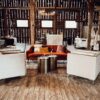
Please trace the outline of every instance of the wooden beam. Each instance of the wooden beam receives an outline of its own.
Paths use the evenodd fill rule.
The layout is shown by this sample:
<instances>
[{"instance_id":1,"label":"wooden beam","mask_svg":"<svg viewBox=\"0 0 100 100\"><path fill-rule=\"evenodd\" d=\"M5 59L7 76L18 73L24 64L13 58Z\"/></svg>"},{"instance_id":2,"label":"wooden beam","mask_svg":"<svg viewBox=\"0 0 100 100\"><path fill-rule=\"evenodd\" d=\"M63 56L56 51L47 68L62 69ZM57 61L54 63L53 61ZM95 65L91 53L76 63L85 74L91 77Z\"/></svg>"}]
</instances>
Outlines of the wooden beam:
<instances>
[{"instance_id":1,"label":"wooden beam","mask_svg":"<svg viewBox=\"0 0 100 100\"><path fill-rule=\"evenodd\" d=\"M88 37L87 44L87 49L91 50L89 49L91 49L90 45L91 41L91 33L93 20L93 16L94 6L94 0L88 0L88 35L87 39Z\"/></svg>"},{"instance_id":2,"label":"wooden beam","mask_svg":"<svg viewBox=\"0 0 100 100\"><path fill-rule=\"evenodd\" d=\"M88 36L87 45L87 49L91 49L90 45L91 41L91 33L92 27L93 17L93 13L92 15L89 11L88 14Z\"/></svg>"},{"instance_id":3,"label":"wooden beam","mask_svg":"<svg viewBox=\"0 0 100 100\"><path fill-rule=\"evenodd\" d=\"M34 44L35 40L35 21L34 23L35 19L35 0L30 0L29 6L30 10L30 26L31 38L31 44Z\"/></svg>"},{"instance_id":4,"label":"wooden beam","mask_svg":"<svg viewBox=\"0 0 100 100\"><path fill-rule=\"evenodd\" d=\"M100 11L99 13L99 17L98 28L98 35L100 35Z\"/></svg>"}]
</instances>

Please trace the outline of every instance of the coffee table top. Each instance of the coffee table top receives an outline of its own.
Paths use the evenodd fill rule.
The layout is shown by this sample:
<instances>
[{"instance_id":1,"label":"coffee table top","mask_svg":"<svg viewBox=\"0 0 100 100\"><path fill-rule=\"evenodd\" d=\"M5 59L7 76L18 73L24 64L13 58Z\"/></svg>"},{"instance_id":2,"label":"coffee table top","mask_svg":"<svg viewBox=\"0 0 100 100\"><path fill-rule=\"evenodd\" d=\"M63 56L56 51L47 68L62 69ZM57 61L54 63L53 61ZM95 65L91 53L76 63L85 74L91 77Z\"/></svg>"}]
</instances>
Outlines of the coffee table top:
<instances>
[{"instance_id":1,"label":"coffee table top","mask_svg":"<svg viewBox=\"0 0 100 100\"><path fill-rule=\"evenodd\" d=\"M42 56L38 57L38 59L48 59L50 57L46 56Z\"/></svg>"},{"instance_id":2,"label":"coffee table top","mask_svg":"<svg viewBox=\"0 0 100 100\"><path fill-rule=\"evenodd\" d=\"M53 53L49 52L45 53L41 52L33 52L35 53L30 53L29 56L34 56L45 55L43 56L48 55L60 55L67 56L67 54L63 52L51 52Z\"/></svg>"}]
</instances>

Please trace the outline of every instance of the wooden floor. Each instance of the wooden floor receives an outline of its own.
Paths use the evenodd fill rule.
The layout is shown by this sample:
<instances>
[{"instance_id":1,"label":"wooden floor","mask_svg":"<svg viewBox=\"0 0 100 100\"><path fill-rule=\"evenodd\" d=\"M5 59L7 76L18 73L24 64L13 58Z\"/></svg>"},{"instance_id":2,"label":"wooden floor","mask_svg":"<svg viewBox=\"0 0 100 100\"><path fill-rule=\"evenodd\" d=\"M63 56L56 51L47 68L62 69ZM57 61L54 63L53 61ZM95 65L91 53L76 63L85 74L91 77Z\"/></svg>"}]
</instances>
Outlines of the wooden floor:
<instances>
[{"instance_id":1,"label":"wooden floor","mask_svg":"<svg viewBox=\"0 0 100 100\"><path fill-rule=\"evenodd\" d=\"M28 70L27 76L19 78L17 78L6 81L1 80L0 83L0 100L100 100L100 75L95 82L94 86L91 81L77 77L67 77L66 72L65 74L65 69L59 69L55 72L54 72L46 74L40 74L35 70Z\"/></svg>"}]
</instances>

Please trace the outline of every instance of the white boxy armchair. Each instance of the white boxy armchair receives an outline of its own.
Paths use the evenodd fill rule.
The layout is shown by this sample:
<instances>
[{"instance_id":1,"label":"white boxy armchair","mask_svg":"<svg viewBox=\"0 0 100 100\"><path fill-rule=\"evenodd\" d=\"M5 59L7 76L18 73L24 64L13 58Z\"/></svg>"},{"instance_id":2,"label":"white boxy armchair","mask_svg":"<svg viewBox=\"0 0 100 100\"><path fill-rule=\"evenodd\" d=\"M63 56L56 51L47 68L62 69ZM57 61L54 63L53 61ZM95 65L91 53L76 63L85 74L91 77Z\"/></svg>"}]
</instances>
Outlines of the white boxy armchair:
<instances>
[{"instance_id":1,"label":"white boxy armchair","mask_svg":"<svg viewBox=\"0 0 100 100\"><path fill-rule=\"evenodd\" d=\"M73 51L74 52L68 54L68 57L67 61L68 59L67 64L67 74L72 75L73 75L89 79L93 81L96 79L100 71L100 52L89 51L83 50L77 50Z\"/></svg>"},{"instance_id":2,"label":"white boxy armchair","mask_svg":"<svg viewBox=\"0 0 100 100\"><path fill-rule=\"evenodd\" d=\"M25 54L23 53L18 53L14 54L0 54L0 79L11 78L11 77L24 76L26 73L25 58Z\"/></svg>"}]
</instances>

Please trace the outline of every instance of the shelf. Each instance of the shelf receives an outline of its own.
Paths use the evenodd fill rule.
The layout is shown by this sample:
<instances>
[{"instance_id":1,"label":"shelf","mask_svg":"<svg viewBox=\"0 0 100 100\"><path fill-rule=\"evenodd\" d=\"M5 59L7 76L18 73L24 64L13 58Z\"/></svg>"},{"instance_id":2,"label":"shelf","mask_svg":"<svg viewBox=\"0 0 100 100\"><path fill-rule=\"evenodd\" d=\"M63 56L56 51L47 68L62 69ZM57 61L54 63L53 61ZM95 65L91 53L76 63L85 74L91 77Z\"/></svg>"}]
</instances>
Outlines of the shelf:
<instances>
[{"instance_id":1,"label":"shelf","mask_svg":"<svg viewBox=\"0 0 100 100\"><path fill-rule=\"evenodd\" d=\"M52 28L44 28L37 26L35 26L35 28L40 29L54 29Z\"/></svg>"},{"instance_id":2,"label":"shelf","mask_svg":"<svg viewBox=\"0 0 100 100\"><path fill-rule=\"evenodd\" d=\"M18 10L25 9L31 9L27 7L20 8L22 7L11 7L13 8L5 7L0 7L1 11L3 9L8 9L6 10L13 9L20 9Z\"/></svg>"},{"instance_id":3,"label":"shelf","mask_svg":"<svg viewBox=\"0 0 100 100\"><path fill-rule=\"evenodd\" d=\"M72 8L60 7L56 7L57 10L73 10L71 11L75 10L73 11L79 11L81 9L77 8Z\"/></svg>"},{"instance_id":4,"label":"shelf","mask_svg":"<svg viewBox=\"0 0 100 100\"><path fill-rule=\"evenodd\" d=\"M2 29L19 29L17 28L21 29L25 29L23 28L28 29L30 28L28 27L18 27L15 26L11 27L5 27ZM2 28L1 26L0 28Z\"/></svg>"},{"instance_id":5,"label":"shelf","mask_svg":"<svg viewBox=\"0 0 100 100\"><path fill-rule=\"evenodd\" d=\"M74 8L61 7L37 7L38 10L44 9L51 10L55 10L53 9L60 10L70 10L79 11L84 9L87 10L86 8L76 8L72 7Z\"/></svg>"},{"instance_id":6,"label":"shelf","mask_svg":"<svg viewBox=\"0 0 100 100\"><path fill-rule=\"evenodd\" d=\"M47 20L55 20L53 19L48 19L44 18L46 19L40 18L42 19L35 19L35 21Z\"/></svg>"},{"instance_id":7,"label":"shelf","mask_svg":"<svg viewBox=\"0 0 100 100\"><path fill-rule=\"evenodd\" d=\"M38 10L43 9L49 9L50 11L50 9L54 10L56 8L54 7L37 7Z\"/></svg>"},{"instance_id":8,"label":"shelf","mask_svg":"<svg viewBox=\"0 0 100 100\"><path fill-rule=\"evenodd\" d=\"M25 42L29 43L30 38L28 34L30 33L29 31L30 27L17 27L17 23L16 20L28 20L30 24L30 6L29 8L28 3L27 1L29 0L2 0L0 3L0 19L1 17L0 22L0 34L1 32L0 37L1 35L4 36L8 34L12 35L10 34L13 34L16 38L17 36L17 41L22 43L24 42L25 44Z\"/></svg>"},{"instance_id":9,"label":"shelf","mask_svg":"<svg viewBox=\"0 0 100 100\"><path fill-rule=\"evenodd\" d=\"M86 1L68 0L70 1L64 0L59 0L55 1L55 0L50 1L48 0L44 0L44 3L43 0L39 0L37 5L39 5L36 8L35 20L35 24L37 24L37 26L35 26L35 31L37 35L36 34L36 39L38 39L38 34L40 37L41 38L42 33L46 31L48 33L52 33L56 34L63 33L64 38L72 37L72 40L74 40L74 39L78 34L80 37L80 31L79 27L81 21L83 23L85 22L81 20L88 18L87 17L87 8L84 8L88 5L86 5ZM69 28L65 28L65 21L67 20L73 20L77 21L78 25L78 28L72 28L74 29ZM52 29L48 28L41 28L41 20L53 20L53 27ZM49 18L48 16L48 18L40 16L40 15L38 11L41 10L45 10L46 12L46 13L50 11L55 11L55 15L52 19L51 17ZM52 6L47 7L50 2ZM39 23L39 28L38 26ZM39 6L40 4L40 8ZM39 34L38 32L39 30ZM48 15L49 17L49 14ZM80 17L81 16L83 17Z\"/></svg>"},{"instance_id":10,"label":"shelf","mask_svg":"<svg viewBox=\"0 0 100 100\"><path fill-rule=\"evenodd\" d=\"M29 20L29 18L8 18L7 16L6 20ZM4 17L4 19L5 19L5 18Z\"/></svg>"},{"instance_id":11,"label":"shelf","mask_svg":"<svg viewBox=\"0 0 100 100\"><path fill-rule=\"evenodd\" d=\"M0 2L0 7L28 7L28 2L29 4L28 0L3 0L1 1Z\"/></svg>"}]
</instances>

